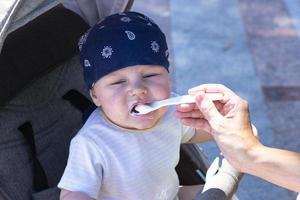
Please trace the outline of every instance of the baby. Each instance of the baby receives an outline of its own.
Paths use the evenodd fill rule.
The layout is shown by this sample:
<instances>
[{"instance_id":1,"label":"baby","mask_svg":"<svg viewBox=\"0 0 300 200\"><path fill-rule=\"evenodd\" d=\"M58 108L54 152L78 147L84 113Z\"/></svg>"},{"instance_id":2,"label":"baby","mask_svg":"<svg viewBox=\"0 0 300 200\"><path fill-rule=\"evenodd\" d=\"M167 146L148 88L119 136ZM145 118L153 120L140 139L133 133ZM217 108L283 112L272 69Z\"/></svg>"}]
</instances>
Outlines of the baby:
<instances>
[{"instance_id":1,"label":"baby","mask_svg":"<svg viewBox=\"0 0 300 200\"><path fill-rule=\"evenodd\" d=\"M81 39L79 43L80 51L80 60L83 67L85 81L90 91L90 95L97 108L90 116L84 125L71 142L70 151L67 165L58 187L62 189L60 198L65 200L70 199L130 199L157 200L162 199L172 200L177 198L179 183L175 168L179 160L180 144L188 142L199 143L213 139L209 133L182 125L174 115L175 107L164 107L144 115L135 116L131 114L136 105L145 104L175 96L171 91L171 85L169 75L168 49L165 36L157 25L150 19L144 15L134 12L127 12L109 16L91 28Z\"/></svg>"}]
</instances>

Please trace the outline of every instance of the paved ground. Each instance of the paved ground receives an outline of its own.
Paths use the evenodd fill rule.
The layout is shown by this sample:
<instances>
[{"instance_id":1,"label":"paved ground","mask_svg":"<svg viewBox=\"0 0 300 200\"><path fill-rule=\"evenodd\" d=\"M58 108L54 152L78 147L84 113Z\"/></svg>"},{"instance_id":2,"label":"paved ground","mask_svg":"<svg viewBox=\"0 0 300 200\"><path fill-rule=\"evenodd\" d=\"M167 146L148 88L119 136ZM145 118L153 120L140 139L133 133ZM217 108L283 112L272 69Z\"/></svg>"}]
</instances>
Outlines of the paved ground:
<instances>
[{"instance_id":1,"label":"paved ground","mask_svg":"<svg viewBox=\"0 0 300 200\"><path fill-rule=\"evenodd\" d=\"M225 1L219 0L212 0L208 1L202 0L180 0L164 1L152 0L146 2L136 1L133 9L144 12L157 21L166 33L171 47L172 63L172 76L174 80L174 88L178 93L185 94L188 88L204 83L212 82L225 84L250 102L251 117L253 122L257 127L260 133L262 142L267 145L300 152L300 142L299 138L300 120L300 72L299 67L300 61L299 57L300 41L300 2L292 0L229 0ZM297 198L295 193L281 188L257 178L250 176L245 176L240 185L237 196L242 200L259 199L263 200L274 199L290 200ZM206 145L201 145L210 160L219 153L214 143Z\"/></svg>"}]
</instances>

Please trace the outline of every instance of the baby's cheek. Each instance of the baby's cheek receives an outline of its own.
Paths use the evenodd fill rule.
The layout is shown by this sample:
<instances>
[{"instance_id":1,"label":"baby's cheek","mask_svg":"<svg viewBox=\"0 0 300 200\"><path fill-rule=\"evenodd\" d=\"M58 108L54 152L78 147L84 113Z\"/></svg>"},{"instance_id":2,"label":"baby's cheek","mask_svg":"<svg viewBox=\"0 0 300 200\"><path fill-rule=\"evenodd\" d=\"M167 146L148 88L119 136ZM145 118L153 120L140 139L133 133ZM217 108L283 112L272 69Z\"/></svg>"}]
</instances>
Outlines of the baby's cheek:
<instances>
[{"instance_id":1,"label":"baby's cheek","mask_svg":"<svg viewBox=\"0 0 300 200\"><path fill-rule=\"evenodd\" d=\"M125 98L119 98L123 96L122 95L121 93L118 97L115 97L112 101L111 99L112 104L112 108L111 109L113 113L114 111L116 115L120 115L124 114L123 115L128 113L128 109L127 102Z\"/></svg>"},{"instance_id":2,"label":"baby's cheek","mask_svg":"<svg viewBox=\"0 0 300 200\"><path fill-rule=\"evenodd\" d=\"M171 94L170 88L166 86L161 86L163 87L159 87L158 91L159 91L160 98L163 99L169 98Z\"/></svg>"},{"instance_id":3,"label":"baby's cheek","mask_svg":"<svg viewBox=\"0 0 300 200\"><path fill-rule=\"evenodd\" d=\"M171 87L165 82L156 82L152 83L151 87L149 87L152 93L156 94L158 96L168 98L170 94L170 89Z\"/></svg>"},{"instance_id":4,"label":"baby's cheek","mask_svg":"<svg viewBox=\"0 0 300 200\"><path fill-rule=\"evenodd\" d=\"M115 110L117 110L119 106L118 103L119 101L115 98L117 97L112 96L111 97L106 99L106 103L104 105L103 103L103 108L105 112L115 112Z\"/></svg>"}]
</instances>

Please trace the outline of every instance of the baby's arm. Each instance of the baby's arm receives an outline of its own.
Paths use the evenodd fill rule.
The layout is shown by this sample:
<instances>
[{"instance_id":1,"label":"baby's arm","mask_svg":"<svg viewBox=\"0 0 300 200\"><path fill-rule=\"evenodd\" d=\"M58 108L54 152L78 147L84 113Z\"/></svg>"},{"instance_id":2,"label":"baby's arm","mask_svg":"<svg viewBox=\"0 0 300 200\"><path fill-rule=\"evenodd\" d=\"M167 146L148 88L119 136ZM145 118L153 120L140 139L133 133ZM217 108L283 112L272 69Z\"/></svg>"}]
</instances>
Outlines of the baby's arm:
<instances>
[{"instance_id":1,"label":"baby's arm","mask_svg":"<svg viewBox=\"0 0 300 200\"><path fill-rule=\"evenodd\" d=\"M214 139L212 135L211 134L200 129L196 129L196 133L195 134L188 142L189 143L202 143L206 142L211 141Z\"/></svg>"},{"instance_id":2,"label":"baby's arm","mask_svg":"<svg viewBox=\"0 0 300 200\"><path fill-rule=\"evenodd\" d=\"M62 189L60 195L60 200L93 200L93 199L83 193L79 192L75 192L67 190Z\"/></svg>"}]
</instances>

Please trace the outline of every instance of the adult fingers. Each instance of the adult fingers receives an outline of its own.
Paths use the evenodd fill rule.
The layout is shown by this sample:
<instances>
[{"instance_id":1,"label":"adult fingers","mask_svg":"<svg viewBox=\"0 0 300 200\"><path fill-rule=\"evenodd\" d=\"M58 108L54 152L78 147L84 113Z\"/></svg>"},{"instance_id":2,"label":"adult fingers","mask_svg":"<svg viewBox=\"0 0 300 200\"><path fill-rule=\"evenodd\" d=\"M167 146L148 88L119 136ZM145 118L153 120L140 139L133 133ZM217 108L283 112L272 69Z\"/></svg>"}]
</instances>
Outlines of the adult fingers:
<instances>
[{"instance_id":1,"label":"adult fingers","mask_svg":"<svg viewBox=\"0 0 300 200\"><path fill-rule=\"evenodd\" d=\"M234 92L225 86L221 84L203 84L189 89L188 92L188 93L192 95L193 94L195 94L200 91L207 92L219 92L225 94L227 93L234 94Z\"/></svg>"},{"instance_id":2,"label":"adult fingers","mask_svg":"<svg viewBox=\"0 0 300 200\"><path fill-rule=\"evenodd\" d=\"M203 118L203 116L199 109L195 110L193 110L189 112L183 112L177 111L175 112L175 116L178 118Z\"/></svg>"},{"instance_id":3,"label":"adult fingers","mask_svg":"<svg viewBox=\"0 0 300 200\"><path fill-rule=\"evenodd\" d=\"M176 110L180 112L190 112L192 111L197 107L195 103L191 103L193 104L182 104L176 105Z\"/></svg>"},{"instance_id":4,"label":"adult fingers","mask_svg":"<svg viewBox=\"0 0 300 200\"><path fill-rule=\"evenodd\" d=\"M189 89L188 92L190 95L194 95L198 93L196 92L202 91L206 93L219 93L223 94L223 99L219 101L223 103L224 103L231 99L232 97L237 95L231 90L225 86L221 84L203 84Z\"/></svg>"},{"instance_id":5,"label":"adult fingers","mask_svg":"<svg viewBox=\"0 0 300 200\"><path fill-rule=\"evenodd\" d=\"M204 130L202 131L208 132L210 133L212 129L207 120L203 119L199 119L198 117L198 119L188 118L184 118L180 119L182 124L187 125L185 126L195 127L193 128Z\"/></svg>"},{"instance_id":6,"label":"adult fingers","mask_svg":"<svg viewBox=\"0 0 300 200\"><path fill-rule=\"evenodd\" d=\"M198 107L195 103L191 103L189 104L182 104L176 105L176 110L179 112L185 113L185 112L189 113L187 112L193 112L200 109ZM216 107L219 111L223 109L224 104L218 101L214 101L214 103Z\"/></svg>"},{"instance_id":7,"label":"adult fingers","mask_svg":"<svg viewBox=\"0 0 300 200\"><path fill-rule=\"evenodd\" d=\"M201 91L197 93L196 98L196 103L204 118L209 122L212 127L218 125L220 119L222 119L222 115L221 115L212 101L207 97L203 91ZM218 124L213 124L216 123Z\"/></svg>"}]
</instances>

